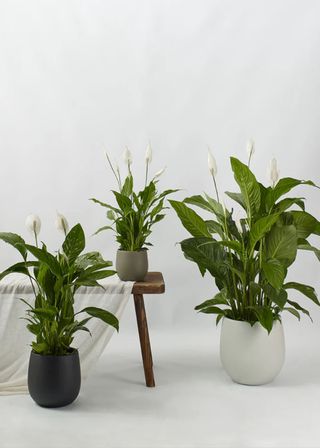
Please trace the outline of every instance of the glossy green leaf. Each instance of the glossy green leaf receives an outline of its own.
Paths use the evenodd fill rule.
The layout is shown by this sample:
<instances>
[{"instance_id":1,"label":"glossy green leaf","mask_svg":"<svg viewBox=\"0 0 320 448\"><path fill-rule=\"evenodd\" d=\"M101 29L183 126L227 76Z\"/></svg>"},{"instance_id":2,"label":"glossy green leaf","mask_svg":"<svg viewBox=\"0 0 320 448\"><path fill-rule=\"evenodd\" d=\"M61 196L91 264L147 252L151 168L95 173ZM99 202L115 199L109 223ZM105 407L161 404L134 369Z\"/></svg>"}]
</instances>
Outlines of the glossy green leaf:
<instances>
[{"instance_id":1,"label":"glossy green leaf","mask_svg":"<svg viewBox=\"0 0 320 448\"><path fill-rule=\"evenodd\" d=\"M84 312L90 315L91 316L98 318L109 325L113 327L118 331L119 331L119 322L118 320L113 314L106 310L100 308L94 307L87 307L83 309L78 313L82 313Z\"/></svg>"},{"instance_id":2,"label":"glossy green leaf","mask_svg":"<svg viewBox=\"0 0 320 448\"><path fill-rule=\"evenodd\" d=\"M190 234L194 237L209 237L211 236L208 230L205 222L195 211L188 207L182 202L171 200L170 199L170 203L176 212L182 224Z\"/></svg>"},{"instance_id":3,"label":"glossy green leaf","mask_svg":"<svg viewBox=\"0 0 320 448\"><path fill-rule=\"evenodd\" d=\"M260 207L260 188L258 183L254 175L247 166L234 157L231 157L230 160L235 179L240 188L243 199L246 209L251 216L258 212Z\"/></svg>"},{"instance_id":4,"label":"glossy green leaf","mask_svg":"<svg viewBox=\"0 0 320 448\"><path fill-rule=\"evenodd\" d=\"M81 224L76 224L67 234L62 246L64 253L67 257L70 264L73 264L77 258L85 248L85 236Z\"/></svg>"},{"instance_id":5,"label":"glossy green leaf","mask_svg":"<svg viewBox=\"0 0 320 448\"><path fill-rule=\"evenodd\" d=\"M315 290L312 286L296 282L289 282L285 284L284 283L284 288L287 289L294 289L298 291L310 299L315 303L320 306L320 303L318 299L317 294Z\"/></svg>"}]
</instances>

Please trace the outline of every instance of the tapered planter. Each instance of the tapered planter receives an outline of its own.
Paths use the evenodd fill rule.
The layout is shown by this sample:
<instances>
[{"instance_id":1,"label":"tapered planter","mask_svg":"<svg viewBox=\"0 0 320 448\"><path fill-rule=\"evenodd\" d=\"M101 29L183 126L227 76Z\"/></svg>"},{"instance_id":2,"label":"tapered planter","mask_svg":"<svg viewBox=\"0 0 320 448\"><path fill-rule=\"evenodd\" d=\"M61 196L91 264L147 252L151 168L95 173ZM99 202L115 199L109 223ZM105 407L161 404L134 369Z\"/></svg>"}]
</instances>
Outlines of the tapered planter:
<instances>
[{"instance_id":1,"label":"tapered planter","mask_svg":"<svg viewBox=\"0 0 320 448\"><path fill-rule=\"evenodd\" d=\"M78 351L74 349L70 354L58 356L46 355L41 355L32 351L30 357L28 375L28 386L30 395L37 404L44 407L60 407L65 406L73 402L77 397L80 391L81 379L79 356Z\"/></svg>"},{"instance_id":2,"label":"tapered planter","mask_svg":"<svg viewBox=\"0 0 320 448\"><path fill-rule=\"evenodd\" d=\"M220 356L223 367L231 378L235 382L247 385L261 385L271 382L279 373L283 365L285 356L285 345L283 327L279 321L274 322L272 330L269 334L259 323L255 323L252 327L249 323L224 318L222 324L220 344Z\"/></svg>"},{"instance_id":3,"label":"tapered planter","mask_svg":"<svg viewBox=\"0 0 320 448\"><path fill-rule=\"evenodd\" d=\"M118 250L116 258L116 268L119 278L124 281L143 281L148 271L148 255L146 249L143 249L139 251L130 251Z\"/></svg>"}]
</instances>

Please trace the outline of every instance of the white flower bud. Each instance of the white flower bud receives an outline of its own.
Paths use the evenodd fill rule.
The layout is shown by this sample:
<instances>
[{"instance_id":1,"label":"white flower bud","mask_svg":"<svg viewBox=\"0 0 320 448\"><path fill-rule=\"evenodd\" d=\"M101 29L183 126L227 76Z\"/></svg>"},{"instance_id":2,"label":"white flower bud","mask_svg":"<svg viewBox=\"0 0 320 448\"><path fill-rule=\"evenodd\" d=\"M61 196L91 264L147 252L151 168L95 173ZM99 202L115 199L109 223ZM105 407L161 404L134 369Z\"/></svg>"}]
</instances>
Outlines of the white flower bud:
<instances>
[{"instance_id":1,"label":"white flower bud","mask_svg":"<svg viewBox=\"0 0 320 448\"><path fill-rule=\"evenodd\" d=\"M25 224L27 228L31 233L37 237L39 235L41 228L41 221L38 215L32 214L31 214L27 216Z\"/></svg>"},{"instance_id":2,"label":"white flower bud","mask_svg":"<svg viewBox=\"0 0 320 448\"><path fill-rule=\"evenodd\" d=\"M146 150L146 154L145 158L146 164L150 164L152 160L152 148L150 144L151 143L149 143Z\"/></svg>"},{"instance_id":3,"label":"white flower bud","mask_svg":"<svg viewBox=\"0 0 320 448\"><path fill-rule=\"evenodd\" d=\"M242 228L241 221L240 219L236 219L235 222L237 229L240 234L242 234L243 230Z\"/></svg>"},{"instance_id":4,"label":"white flower bud","mask_svg":"<svg viewBox=\"0 0 320 448\"><path fill-rule=\"evenodd\" d=\"M249 159L250 159L255 152L255 144L253 140L254 139L249 139L247 143L247 152Z\"/></svg>"},{"instance_id":5,"label":"white flower bud","mask_svg":"<svg viewBox=\"0 0 320 448\"><path fill-rule=\"evenodd\" d=\"M215 159L210 150L209 148L208 151L208 164L209 170L212 176L215 177L216 177L217 173L217 165Z\"/></svg>"},{"instance_id":6,"label":"white flower bud","mask_svg":"<svg viewBox=\"0 0 320 448\"><path fill-rule=\"evenodd\" d=\"M57 216L55 221L55 225L57 229L66 235L67 234L69 229L69 225L67 220L64 215L63 215L58 212L57 211Z\"/></svg>"},{"instance_id":7,"label":"white flower bud","mask_svg":"<svg viewBox=\"0 0 320 448\"><path fill-rule=\"evenodd\" d=\"M163 168L157 172L155 174L153 180L156 180L157 179L165 172L166 168L165 166L164 168Z\"/></svg>"},{"instance_id":8,"label":"white flower bud","mask_svg":"<svg viewBox=\"0 0 320 448\"><path fill-rule=\"evenodd\" d=\"M129 166L132 164L132 155L129 149L126 146L126 148L123 155L124 162Z\"/></svg>"},{"instance_id":9,"label":"white flower bud","mask_svg":"<svg viewBox=\"0 0 320 448\"><path fill-rule=\"evenodd\" d=\"M269 172L269 179L272 185L274 186L277 182L279 178L279 171L277 167L277 160L274 158L273 158L270 163Z\"/></svg>"}]
</instances>

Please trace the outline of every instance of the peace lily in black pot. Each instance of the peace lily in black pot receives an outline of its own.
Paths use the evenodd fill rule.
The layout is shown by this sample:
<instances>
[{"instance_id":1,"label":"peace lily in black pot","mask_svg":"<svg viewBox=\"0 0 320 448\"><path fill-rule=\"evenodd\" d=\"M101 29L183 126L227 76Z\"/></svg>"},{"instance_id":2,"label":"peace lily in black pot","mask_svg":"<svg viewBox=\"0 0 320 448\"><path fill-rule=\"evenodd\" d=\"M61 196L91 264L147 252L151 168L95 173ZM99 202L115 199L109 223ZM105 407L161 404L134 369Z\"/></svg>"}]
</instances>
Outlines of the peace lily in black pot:
<instances>
[{"instance_id":1,"label":"peace lily in black pot","mask_svg":"<svg viewBox=\"0 0 320 448\"><path fill-rule=\"evenodd\" d=\"M216 195L216 199L206 194L189 197L182 202L170 201L182 223L192 236L180 243L184 256L197 264L203 277L207 271L214 277L218 291L214 297L198 305L195 309L202 313L215 314L217 323L223 319L220 343L220 355L223 366L234 381L250 385L268 383L279 373L284 361L284 339L281 318L282 312L287 311L300 319L300 313L310 316L308 311L300 304L291 298L291 290L295 289L319 306L319 302L315 290L312 286L286 280L289 268L295 262L298 251L313 251L320 260L320 251L307 240L312 235L320 235L320 222L305 210L304 198L287 196L292 189L301 185L316 186L311 180L305 181L287 177L280 179L275 158L271 163L270 175L271 185L266 187L258 181L249 167L254 148L252 141L248 146L249 162L245 164L232 156L230 160L234 177L240 191L236 192L226 192L227 196L236 202L244 212L242 219L234 220L233 209L228 210L220 200L216 180L217 171L215 161L210 151L208 157L209 169L213 179ZM209 217L204 219L188 206L196 206L209 213Z\"/></svg>"},{"instance_id":2,"label":"peace lily in black pot","mask_svg":"<svg viewBox=\"0 0 320 448\"><path fill-rule=\"evenodd\" d=\"M110 205L92 197L91 200L107 209L107 217L111 223L102 227L97 230L96 234L102 231L112 229L115 233L116 239L120 246L116 258L116 269L120 279L126 281L143 281L148 271L148 264L147 247L153 245L146 240L151 235L153 226L165 217L164 211L166 208L164 201L168 195L179 190L166 190L160 193L157 188L159 179L165 169L158 171L149 182L149 170L152 159L152 150L149 143L146 151L145 164L145 182L144 187L140 192L135 192L134 187L134 180L131 167L132 165L132 154L127 148L124 153L124 160L127 167L128 173L123 183L118 165L113 165L107 153L107 159L111 169L116 179L118 187L118 191L112 191L116 201L116 205Z\"/></svg>"},{"instance_id":3,"label":"peace lily in black pot","mask_svg":"<svg viewBox=\"0 0 320 448\"><path fill-rule=\"evenodd\" d=\"M68 233L68 223L63 215L58 214L56 222L57 228L64 232L65 238L61 249L55 254L50 253L44 243L38 244L38 236L41 225L40 219L35 215L30 215L26 222L27 227L34 234L36 245L27 244L22 237L14 233L0 233L0 239L14 247L20 253L23 261L19 262L8 268L0 274L0 280L11 273L20 273L26 275L30 280L35 298L34 303L29 303L23 299L27 307L26 318L28 330L34 335L28 373L28 384L30 395L39 405L47 407L57 407L66 405L75 400L79 393L81 378L78 350L72 346L76 331L85 331L90 333L86 325L91 318L98 318L118 330L118 319L108 311L97 307L87 307L76 313L74 309L75 294L80 286L100 286L98 281L115 274L115 271L108 269L113 263L104 260L98 252L83 253L85 246L85 236L81 225L77 224ZM33 259L28 259L29 253Z\"/></svg>"}]
</instances>

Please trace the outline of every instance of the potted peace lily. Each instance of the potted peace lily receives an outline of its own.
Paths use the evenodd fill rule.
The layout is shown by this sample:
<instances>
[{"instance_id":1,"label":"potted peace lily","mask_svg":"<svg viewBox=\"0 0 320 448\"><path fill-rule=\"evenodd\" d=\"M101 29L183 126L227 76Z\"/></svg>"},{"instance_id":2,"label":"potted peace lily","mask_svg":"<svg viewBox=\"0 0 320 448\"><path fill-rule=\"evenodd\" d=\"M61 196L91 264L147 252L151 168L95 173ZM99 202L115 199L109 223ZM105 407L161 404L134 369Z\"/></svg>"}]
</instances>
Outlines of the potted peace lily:
<instances>
[{"instance_id":1,"label":"potted peace lily","mask_svg":"<svg viewBox=\"0 0 320 448\"><path fill-rule=\"evenodd\" d=\"M34 235L36 244L32 245L25 242L22 237L14 233L0 233L0 239L14 247L22 257L22 261L13 265L0 274L0 280L11 273L20 273L25 275L30 279L35 299L34 303L29 303L22 298L27 307L26 316L27 328L34 336L28 371L28 387L31 396L38 405L46 407L58 407L67 405L75 400L80 390L81 376L78 350L73 345L74 334L78 331L86 331L90 333L86 325L91 318L98 318L118 330L118 319L108 311L97 307L86 307L76 313L74 309L75 294L80 286L100 286L98 280L111 276L116 272L108 269L113 263L104 260L99 252L91 252L83 253L85 246L85 237L81 224L76 224L69 232L67 221L63 215L58 215L56 224L64 232L65 238L61 249L55 254L50 253L43 242L39 247L38 236L41 225L40 219L35 215L30 215L25 223ZM29 254L33 256L31 260L27 259Z\"/></svg>"},{"instance_id":2,"label":"potted peace lily","mask_svg":"<svg viewBox=\"0 0 320 448\"><path fill-rule=\"evenodd\" d=\"M163 173L165 169L158 171L149 182L149 169L152 159L152 150L149 144L146 151L145 164L145 182L144 187L140 192L135 192L134 187L134 181L131 168L132 164L132 156L130 151L126 148L124 155L124 159L127 169L127 176L122 184L122 180L119 167L111 162L110 157L106 154L108 162L117 182L118 187L118 191L112 191L116 201L116 205L111 205L91 197L92 201L107 209L107 217L111 223L98 229L95 234L105 230L114 230L116 239L120 246L116 258L116 268L119 278L124 281L143 281L148 271L148 261L147 248L153 245L147 240L151 233L154 225L162 220L165 216L164 211L166 208L164 201L168 195L179 190L167 190L159 192L157 186L160 177Z\"/></svg>"},{"instance_id":3,"label":"potted peace lily","mask_svg":"<svg viewBox=\"0 0 320 448\"><path fill-rule=\"evenodd\" d=\"M218 291L214 297L195 307L199 312L216 315L216 322L222 321L220 345L220 355L223 367L235 382L251 385L263 384L272 381L280 371L284 361L285 348L281 315L285 310L300 319L300 312L310 316L308 311L291 297L291 289L297 290L319 306L319 302L314 287L293 281L286 281L289 268L295 262L298 251L304 250L311 251L320 259L320 252L307 239L312 235L320 235L320 222L305 210L304 198L287 196L292 189L300 185L316 186L312 181L305 181L287 177L280 179L275 158L271 163L271 186L265 186L256 179L249 166L254 147L252 142L248 144L249 161L246 165L234 157L230 159L234 177L240 191L236 192L226 192L227 196L236 202L243 211L243 217L238 220L234 219L233 209L228 210L220 200L216 180L217 169L215 161L210 151L208 157L209 168L212 176L216 193L216 199L206 194L189 197L182 202L170 201L180 220L191 236L180 243L185 257L197 264L203 277L206 271L214 277ZM209 213L209 218L204 219L192 209L189 205L198 207Z\"/></svg>"}]
</instances>

